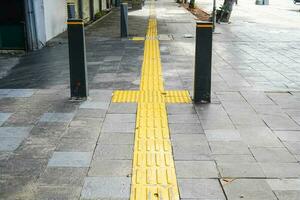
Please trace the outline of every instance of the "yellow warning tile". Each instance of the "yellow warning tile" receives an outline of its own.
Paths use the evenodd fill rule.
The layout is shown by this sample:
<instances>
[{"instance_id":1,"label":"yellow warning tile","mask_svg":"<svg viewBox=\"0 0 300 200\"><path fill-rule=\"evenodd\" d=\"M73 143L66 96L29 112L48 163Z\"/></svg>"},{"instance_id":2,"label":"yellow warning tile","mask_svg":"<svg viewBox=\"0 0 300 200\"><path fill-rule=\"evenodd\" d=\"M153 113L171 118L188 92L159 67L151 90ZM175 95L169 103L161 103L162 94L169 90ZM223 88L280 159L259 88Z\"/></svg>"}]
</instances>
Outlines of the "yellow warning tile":
<instances>
[{"instance_id":1,"label":"yellow warning tile","mask_svg":"<svg viewBox=\"0 0 300 200\"><path fill-rule=\"evenodd\" d=\"M125 102L128 103L143 102L147 102L151 103L151 102L172 103L191 103L192 101L190 97L189 92L184 90L183 91L177 90L173 90L175 91L115 91L113 95L112 101L115 103Z\"/></svg>"}]
</instances>

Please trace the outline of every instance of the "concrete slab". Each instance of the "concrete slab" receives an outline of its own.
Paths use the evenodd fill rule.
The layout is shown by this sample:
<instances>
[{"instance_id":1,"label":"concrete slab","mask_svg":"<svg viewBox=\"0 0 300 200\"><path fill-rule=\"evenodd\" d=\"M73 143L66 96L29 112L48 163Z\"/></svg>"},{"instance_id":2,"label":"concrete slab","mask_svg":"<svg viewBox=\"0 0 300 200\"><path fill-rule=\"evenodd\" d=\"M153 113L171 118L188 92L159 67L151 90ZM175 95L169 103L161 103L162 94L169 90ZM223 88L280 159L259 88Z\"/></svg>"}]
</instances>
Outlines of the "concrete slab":
<instances>
[{"instance_id":1,"label":"concrete slab","mask_svg":"<svg viewBox=\"0 0 300 200\"><path fill-rule=\"evenodd\" d=\"M98 145L96 148L94 156L94 160L131 160L133 156L133 145Z\"/></svg>"},{"instance_id":2,"label":"concrete slab","mask_svg":"<svg viewBox=\"0 0 300 200\"><path fill-rule=\"evenodd\" d=\"M266 180L258 179L236 179L232 181L227 183L223 183L223 187L224 189L228 199L254 199L275 200L277 199L269 185Z\"/></svg>"},{"instance_id":3,"label":"concrete slab","mask_svg":"<svg viewBox=\"0 0 300 200\"><path fill-rule=\"evenodd\" d=\"M265 178L265 176L259 164L251 162L252 163L227 163L217 162L217 166L220 172L221 176L221 177L228 178Z\"/></svg>"},{"instance_id":4,"label":"concrete slab","mask_svg":"<svg viewBox=\"0 0 300 200\"><path fill-rule=\"evenodd\" d=\"M207 140L210 141L240 141L242 140L240 135L238 131L234 129L217 129L215 130L205 130L205 135L207 136Z\"/></svg>"},{"instance_id":5,"label":"concrete slab","mask_svg":"<svg viewBox=\"0 0 300 200\"><path fill-rule=\"evenodd\" d=\"M109 102L105 102L91 101L85 101L85 102L81 104L79 108L84 109L100 109L107 110L109 106Z\"/></svg>"},{"instance_id":6,"label":"concrete slab","mask_svg":"<svg viewBox=\"0 0 300 200\"><path fill-rule=\"evenodd\" d=\"M63 123L67 122L67 123L71 121L73 119L74 115L74 113L46 113L42 115L39 121L42 122L54 122Z\"/></svg>"},{"instance_id":7,"label":"concrete slab","mask_svg":"<svg viewBox=\"0 0 300 200\"><path fill-rule=\"evenodd\" d=\"M88 175L89 176L93 177L97 176L110 177L130 177L131 175L132 165L132 161L130 160L94 160L91 165Z\"/></svg>"},{"instance_id":8,"label":"concrete slab","mask_svg":"<svg viewBox=\"0 0 300 200\"><path fill-rule=\"evenodd\" d=\"M177 178L181 179L187 179L200 178L198 179L205 178L218 178L218 172L216 168L215 162L211 161L176 161L175 164L176 168L176 172Z\"/></svg>"},{"instance_id":9,"label":"concrete slab","mask_svg":"<svg viewBox=\"0 0 300 200\"><path fill-rule=\"evenodd\" d=\"M259 163L259 164L263 170L267 178L299 178L300 176L300 167L299 163L279 163L273 162L275 163Z\"/></svg>"},{"instance_id":10,"label":"concrete slab","mask_svg":"<svg viewBox=\"0 0 300 200\"><path fill-rule=\"evenodd\" d=\"M54 152L52 157L50 159L48 165L48 167L89 167L92 157L92 152Z\"/></svg>"},{"instance_id":11,"label":"concrete slab","mask_svg":"<svg viewBox=\"0 0 300 200\"><path fill-rule=\"evenodd\" d=\"M118 199L122 200L129 199L130 193L130 178L122 177L86 177L82 192L81 193L81 199L110 199L108 198Z\"/></svg>"},{"instance_id":12,"label":"concrete slab","mask_svg":"<svg viewBox=\"0 0 300 200\"><path fill-rule=\"evenodd\" d=\"M206 199L211 200L216 199L221 200L225 200L225 198L223 192L219 183L218 180L212 179L178 179L180 193L180 197L183 199L198 199L202 200Z\"/></svg>"},{"instance_id":13,"label":"concrete slab","mask_svg":"<svg viewBox=\"0 0 300 200\"><path fill-rule=\"evenodd\" d=\"M288 162L296 162L296 160L292 155L292 154L288 152L286 148L250 148L250 149L253 154L255 158L258 162L277 162L281 163Z\"/></svg>"}]
</instances>

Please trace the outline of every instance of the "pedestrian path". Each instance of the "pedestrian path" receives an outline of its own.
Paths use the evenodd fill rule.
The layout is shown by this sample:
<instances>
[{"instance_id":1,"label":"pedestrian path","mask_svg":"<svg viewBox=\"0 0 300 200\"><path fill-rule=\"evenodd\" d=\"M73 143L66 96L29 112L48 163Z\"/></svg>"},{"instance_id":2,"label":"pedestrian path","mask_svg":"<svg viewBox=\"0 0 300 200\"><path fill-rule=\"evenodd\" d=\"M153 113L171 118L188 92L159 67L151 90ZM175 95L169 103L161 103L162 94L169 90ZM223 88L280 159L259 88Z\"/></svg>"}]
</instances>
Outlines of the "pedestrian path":
<instances>
[{"instance_id":1,"label":"pedestrian path","mask_svg":"<svg viewBox=\"0 0 300 200\"><path fill-rule=\"evenodd\" d=\"M69 101L67 48L65 35L55 39L51 46L39 51L30 53L18 59L18 63L5 73L0 81L1 86L0 93L0 200L47 200L51 199L76 200L134 199L231 200L241 199L260 200L300 200L300 84L299 79L300 29L295 19L276 25L272 15L262 13L266 19L261 21L243 11L252 0L240 1L230 24L218 24L214 36L212 80L212 104L193 105L189 96L193 89L195 17L171 0L147 1L142 10L129 10L129 33L135 40L119 38L119 10L115 9L105 18L91 27L86 32L90 95L86 102ZM296 17L292 10L285 10L281 13L293 13L284 17L288 19ZM250 9L258 12L266 8L254 6Z\"/></svg>"}]
</instances>

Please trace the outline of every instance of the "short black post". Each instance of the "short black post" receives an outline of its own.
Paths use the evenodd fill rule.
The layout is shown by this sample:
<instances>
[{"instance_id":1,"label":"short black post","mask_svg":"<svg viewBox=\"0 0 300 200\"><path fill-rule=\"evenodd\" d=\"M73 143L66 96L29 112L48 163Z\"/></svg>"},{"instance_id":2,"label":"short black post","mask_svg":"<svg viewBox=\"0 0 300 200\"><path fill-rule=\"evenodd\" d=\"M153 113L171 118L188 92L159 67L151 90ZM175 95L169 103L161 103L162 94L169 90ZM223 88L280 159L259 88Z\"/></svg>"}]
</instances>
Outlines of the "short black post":
<instances>
[{"instance_id":1,"label":"short black post","mask_svg":"<svg viewBox=\"0 0 300 200\"><path fill-rule=\"evenodd\" d=\"M199 21L196 25L196 43L195 60L194 83L194 103L210 103L211 99L211 71L212 49L212 42L213 22L207 22Z\"/></svg>"},{"instance_id":2,"label":"short black post","mask_svg":"<svg viewBox=\"0 0 300 200\"><path fill-rule=\"evenodd\" d=\"M75 8L75 4L73 3L68 3L67 6L68 15L68 19L74 19L76 16Z\"/></svg>"},{"instance_id":3,"label":"short black post","mask_svg":"<svg viewBox=\"0 0 300 200\"><path fill-rule=\"evenodd\" d=\"M119 14L121 14L120 21L121 37L124 38L122 37L127 37L128 35L128 4L126 3L121 3L121 7L120 9L121 13Z\"/></svg>"},{"instance_id":4,"label":"short black post","mask_svg":"<svg viewBox=\"0 0 300 200\"><path fill-rule=\"evenodd\" d=\"M86 54L85 39L84 24L82 19L68 19L68 31L69 53L70 76L71 98L86 98L88 95L87 68L86 65Z\"/></svg>"},{"instance_id":5,"label":"short black post","mask_svg":"<svg viewBox=\"0 0 300 200\"><path fill-rule=\"evenodd\" d=\"M122 0L115 0L115 7L120 7L120 3L122 3L120 1Z\"/></svg>"}]
</instances>

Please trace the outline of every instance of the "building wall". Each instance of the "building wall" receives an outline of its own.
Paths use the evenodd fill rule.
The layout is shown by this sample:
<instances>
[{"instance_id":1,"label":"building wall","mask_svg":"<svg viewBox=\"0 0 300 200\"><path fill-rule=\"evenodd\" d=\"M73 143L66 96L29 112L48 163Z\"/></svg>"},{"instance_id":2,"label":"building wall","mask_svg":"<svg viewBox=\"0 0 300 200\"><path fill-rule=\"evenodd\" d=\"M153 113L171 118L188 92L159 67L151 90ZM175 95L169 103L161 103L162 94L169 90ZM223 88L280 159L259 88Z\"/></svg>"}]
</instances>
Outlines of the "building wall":
<instances>
[{"instance_id":1,"label":"building wall","mask_svg":"<svg viewBox=\"0 0 300 200\"><path fill-rule=\"evenodd\" d=\"M107 0L102 0L102 10L108 9L107 8Z\"/></svg>"},{"instance_id":2,"label":"building wall","mask_svg":"<svg viewBox=\"0 0 300 200\"><path fill-rule=\"evenodd\" d=\"M66 22L67 18L67 14L66 5L67 4L66 0L43 0L44 2L44 9L45 25L46 39L47 41L51 39L61 33L65 31L66 31L67 27Z\"/></svg>"},{"instance_id":3,"label":"building wall","mask_svg":"<svg viewBox=\"0 0 300 200\"><path fill-rule=\"evenodd\" d=\"M35 49L42 48L45 44L47 40L45 32L45 24L44 7L43 0L31 0L32 4L31 4L33 7L31 11L33 11L32 19L30 26L32 32L35 32L32 34L36 34L34 40L36 40L36 44L32 47Z\"/></svg>"},{"instance_id":4,"label":"building wall","mask_svg":"<svg viewBox=\"0 0 300 200\"><path fill-rule=\"evenodd\" d=\"M86 23L87 22L90 20L90 13L89 0L82 0L83 6L82 10L83 12L83 19Z\"/></svg>"},{"instance_id":5,"label":"building wall","mask_svg":"<svg viewBox=\"0 0 300 200\"><path fill-rule=\"evenodd\" d=\"M94 14L98 13L100 11L100 7L99 0L94 0Z\"/></svg>"}]
</instances>

